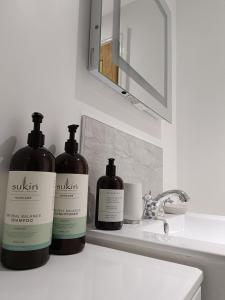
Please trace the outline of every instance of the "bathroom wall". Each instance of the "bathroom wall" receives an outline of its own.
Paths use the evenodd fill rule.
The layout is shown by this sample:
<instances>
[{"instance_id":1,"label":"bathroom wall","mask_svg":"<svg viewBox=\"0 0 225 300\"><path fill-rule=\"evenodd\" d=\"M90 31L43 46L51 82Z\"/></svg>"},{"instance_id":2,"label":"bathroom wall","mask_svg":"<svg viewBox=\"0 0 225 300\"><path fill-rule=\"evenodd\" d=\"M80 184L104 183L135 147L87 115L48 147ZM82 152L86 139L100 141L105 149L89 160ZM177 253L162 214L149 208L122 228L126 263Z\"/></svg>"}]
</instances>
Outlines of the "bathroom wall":
<instances>
[{"instance_id":1,"label":"bathroom wall","mask_svg":"<svg viewBox=\"0 0 225 300\"><path fill-rule=\"evenodd\" d=\"M224 173L225 167L225 53L225 0L177 0L177 61L178 65L177 82L177 94L178 142L178 185L189 193L192 199L191 204L191 209L195 211L208 213L225 214L225 177Z\"/></svg>"},{"instance_id":2,"label":"bathroom wall","mask_svg":"<svg viewBox=\"0 0 225 300\"><path fill-rule=\"evenodd\" d=\"M80 122L81 115L85 114L147 141L163 147L164 151L164 163L163 167L164 175L164 188L167 189L176 186L177 181L176 172L176 115L174 111L174 125L157 120L150 116L137 110L123 98L115 92L93 77L87 70L88 43L90 8L90 0L4 0L0 0L0 39L1 43L0 58L0 99L1 103L0 116L1 121L0 132L0 223L2 222L3 206L5 198L7 175L11 154L17 149L26 144L27 134L31 127L31 120L30 116L33 111L42 111L45 117L42 128L46 136L46 144L56 154L62 152L67 133L66 127L69 123ZM175 52L174 51L173 72L173 99L175 112L176 96L175 92L176 82L175 78L176 68ZM175 0L168 0L175 17ZM174 34L173 41L175 47L176 40Z\"/></svg>"}]
</instances>

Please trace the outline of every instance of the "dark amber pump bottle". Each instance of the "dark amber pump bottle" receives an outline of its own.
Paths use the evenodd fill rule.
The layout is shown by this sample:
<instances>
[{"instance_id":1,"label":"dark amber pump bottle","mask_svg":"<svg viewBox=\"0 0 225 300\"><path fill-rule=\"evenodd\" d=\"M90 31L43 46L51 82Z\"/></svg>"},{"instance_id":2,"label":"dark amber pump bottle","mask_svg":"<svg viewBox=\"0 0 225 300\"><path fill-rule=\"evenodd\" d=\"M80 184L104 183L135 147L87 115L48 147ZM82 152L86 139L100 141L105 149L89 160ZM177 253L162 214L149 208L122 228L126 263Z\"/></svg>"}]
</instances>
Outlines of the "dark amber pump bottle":
<instances>
[{"instance_id":1,"label":"dark amber pump bottle","mask_svg":"<svg viewBox=\"0 0 225 300\"><path fill-rule=\"evenodd\" d=\"M86 226L87 206L88 184L88 165L84 157L78 154L78 144L75 139L75 135L78 125L70 125L69 128L70 137L65 144L65 152L56 158L56 174L57 172L56 186L54 215L53 228L53 236L51 248L52 253L60 255L67 255L81 252L85 245Z\"/></svg>"},{"instance_id":2,"label":"dark amber pump bottle","mask_svg":"<svg viewBox=\"0 0 225 300\"><path fill-rule=\"evenodd\" d=\"M100 177L97 183L96 202L95 225L97 229L106 230L118 230L122 228L123 222L124 197L124 188L122 179L116 175L116 167L114 164L114 159L110 158L107 166L106 167L106 176Z\"/></svg>"},{"instance_id":3,"label":"dark amber pump bottle","mask_svg":"<svg viewBox=\"0 0 225 300\"><path fill-rule=\"evenodd\" d=\"M18 270L35 268L43 265L49 260L49 247L51 239L53 214L52 215L55 186L55 161L54 157L48 150L43 147L44 143L44 136L40 129L40 124L42 123L43 115L39 113L35 112L32 116L34 124L34 128L28 136L28 146L21 149L16 152L11 159L8 185L3 234L3 241L1 259L3 265L8 268Z\"/></svg>"}]
</instances>

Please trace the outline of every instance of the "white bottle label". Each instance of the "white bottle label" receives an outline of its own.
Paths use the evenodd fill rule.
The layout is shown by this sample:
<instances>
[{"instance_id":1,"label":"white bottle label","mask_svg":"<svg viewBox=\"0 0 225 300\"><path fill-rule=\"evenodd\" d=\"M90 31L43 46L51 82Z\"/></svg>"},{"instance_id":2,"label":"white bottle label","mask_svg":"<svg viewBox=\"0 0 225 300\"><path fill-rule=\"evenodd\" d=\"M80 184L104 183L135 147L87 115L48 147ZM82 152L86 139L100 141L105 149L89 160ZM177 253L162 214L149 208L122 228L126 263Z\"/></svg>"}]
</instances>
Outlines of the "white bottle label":
<instances>
[{"instance_id":1,"label":"white bottle label","mask_svg":"<svg viewBox=\"0 0 225 300\"><path fill-rule=\"evenodd\" d=\"M71 239L80 237L86 235L86 224L87 208L88 186L88 174L57 174L56 184L55 203L54 212L53 233L53 237L59 239Z\"/></svg>"},{"instance_id":2,"label":"white bottle label","mask_svg":"<svg viewBox=\"0 0 225 300\"><path fill-rule=\"evenodd\" d=\"M98 221L107 222L119 222L123 221L124 200L124 190L112 189L100 189L99 192L99 204L98 217Z\"/></svg>"},{"instance_id":3,"label":"white bottle label","mask_svg":"<svg viewBox=\"0 0 225 300\"><path fill-rule=\"evenodd\" d=\"M3 237L3 248L10 250L21 251L35 250L44 248L50 245L51 239L54 202L55 184L56 174L53 172L25 171L10 171L9 173L7 197L5 211Z\"/></svg>"}]
</instances>

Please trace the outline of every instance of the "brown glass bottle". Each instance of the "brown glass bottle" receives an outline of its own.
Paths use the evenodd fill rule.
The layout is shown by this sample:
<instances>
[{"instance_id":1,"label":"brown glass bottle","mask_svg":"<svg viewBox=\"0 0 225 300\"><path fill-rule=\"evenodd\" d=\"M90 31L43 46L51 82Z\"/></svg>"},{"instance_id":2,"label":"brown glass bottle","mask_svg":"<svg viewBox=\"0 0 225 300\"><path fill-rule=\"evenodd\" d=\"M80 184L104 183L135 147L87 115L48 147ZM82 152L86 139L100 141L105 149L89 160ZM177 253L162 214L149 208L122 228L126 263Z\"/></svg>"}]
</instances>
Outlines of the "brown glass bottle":
<instances>
[{"instance_id":1,"label":"brown glass bottle","mask_svg":"<svg viewBox=\"0 0 225 300\"><path fill-rule=\"evenodd\" d=\"M44 143L44 136L40 130L40 123L42 122L43 116L39 113L35 113L32 115L34 124L34 129L28 136L28 146L21 149L16 152L13 156L11 160L10 167L10 171L23 171L30 172L28 171L43 172L55 172L55 161L54 157L48 150L43 147ZM35 250L21 251L15 251L9 250L4 248L4 242L3 244L1 258L2 264L6 267L10 269L20 270L29 269L35 268L44 265L48 261L49 257L49 246L39 249Z\"/></svg>"},{"instance_id":2,"label":"brown glass bottle","mask_svg":"<svg viewBox=\"0 0 225 300\"><path fill-rule=\"evenodd\" d=\"M106 176L100 177L97 183L96 198L95 225L97 229L104 230L121 230L123 223L123 216L124 194L124 187L122 179L116 175L116 167L114 164L114 159L110 158L107 166L106 167Z\"/></svg>"},{"instance_id":3,"label":"brown glass bottle","mask_svg":"<svg viewBox=\"0 0 225 300\"><path fill-rule=\"evenodd\" d=\"M75 139L75 135L78 125L70 125L69 127L70 137L65 144L65 152L57 157L56 158L56 171L57 175L55 208L53 226L53 235L51 247L51 253L59 255L68 255L78 253L82 251L85 245L86 223L86 211L84 211L81 218L82 222L82 231L79 226L79 222L78 218L81 213L79 206L76 202L76 196L78 201L82 201L82 206L87 208L88 178L88 165L84 157L78 154L78 144ZM72 211L71 215L72 224L67 224L66 213ZM59 213L57 208L59 204L64 209L59 212L65 219L57 219ZM74 199L69 200L64 197L74 195ZM78 189L75 193L70 190L74 187ZM68 202L70 200L70 209L67 208ZM77 211L77 215L73 215L73 211ZM61 203L57 202L57 197ZM83 199L78 199L80 197ZM72 205L73 209L71 209Z\"/></svg>"}]
</instances>

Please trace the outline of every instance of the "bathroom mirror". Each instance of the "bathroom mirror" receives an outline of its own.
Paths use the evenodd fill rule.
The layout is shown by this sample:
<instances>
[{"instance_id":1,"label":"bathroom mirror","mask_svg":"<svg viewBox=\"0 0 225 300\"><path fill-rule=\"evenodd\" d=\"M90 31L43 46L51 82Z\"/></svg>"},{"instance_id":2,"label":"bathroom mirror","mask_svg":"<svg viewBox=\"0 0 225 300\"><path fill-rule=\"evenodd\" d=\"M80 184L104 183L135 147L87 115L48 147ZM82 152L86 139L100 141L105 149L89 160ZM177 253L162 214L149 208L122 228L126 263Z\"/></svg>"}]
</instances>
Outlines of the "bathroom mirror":
<instances>
[{"instance_id":1,"label":"bathroom mirror","mask_svg":"<svg viewBox=\"0 0 225 300\"><path fill-rule=\"evenodd\" d=\"M156 114L170 122L172 121L171 92L171 18L170 11L165 0L92 0L90 38L89 61L89 68L92 73L107 84L116 90L139 109Z\"/></svg>"}]
</instances>

